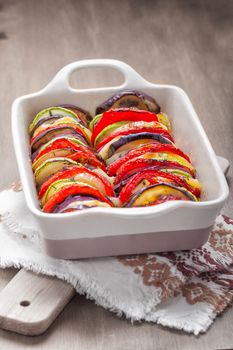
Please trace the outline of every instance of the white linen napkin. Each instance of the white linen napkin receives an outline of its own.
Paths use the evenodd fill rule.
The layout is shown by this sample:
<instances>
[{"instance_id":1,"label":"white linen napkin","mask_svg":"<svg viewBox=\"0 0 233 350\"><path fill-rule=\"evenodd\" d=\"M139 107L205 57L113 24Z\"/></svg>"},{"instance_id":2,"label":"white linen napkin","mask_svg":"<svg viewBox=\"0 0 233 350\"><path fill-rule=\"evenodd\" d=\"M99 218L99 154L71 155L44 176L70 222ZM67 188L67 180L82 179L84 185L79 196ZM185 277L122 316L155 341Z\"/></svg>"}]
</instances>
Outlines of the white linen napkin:
<instances>
[{"instance_id":1,"label":"white linen napkin","mask_svg":"<svg viewBox=\"0 0 233 350\"><path fill-rule=\"evenodd\" d=\"M194 249L190 251L158 254L148 254L129 256L90 259L71 261L59 260L48 257L44 252L37 225L26 206L23 193L19 183L14 183L11 188L0 193L0 267L22 267L35 272L58 277L72 284L78 293L85 294L87 298L92 299L98 304L111 311L116 312L118 316L124 315L132 321L151 321L165 326L182 330L196 335L207 330L217 315L221 313L233 299L233 220L223 215L219 215L208 241L201 249Z\"/></svg>"}]
</instances>

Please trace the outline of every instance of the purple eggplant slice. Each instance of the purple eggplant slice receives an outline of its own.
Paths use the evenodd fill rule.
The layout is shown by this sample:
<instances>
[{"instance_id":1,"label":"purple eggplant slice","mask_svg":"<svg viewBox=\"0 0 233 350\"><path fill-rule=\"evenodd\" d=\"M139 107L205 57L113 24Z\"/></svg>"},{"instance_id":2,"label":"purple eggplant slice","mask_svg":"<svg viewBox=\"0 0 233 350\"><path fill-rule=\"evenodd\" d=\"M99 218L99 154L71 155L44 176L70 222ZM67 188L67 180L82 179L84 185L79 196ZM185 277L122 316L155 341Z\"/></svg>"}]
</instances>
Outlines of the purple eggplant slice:
<instances>
[{"instance_id":1,"label":"purple eggplant slice","mask_svg":"<svg viewBox=\"0 0 233 350\"><path fill-rule=\"evenodd\" d=\"M113 188L116 195L119 196L120 193L123 188L129 181L132 177L133 175L130 176L124 179L120 182L113 187L115 188Z\"/></svg>"},{"instance_id":2,"label":"purple eggplant slice","mask_svg":"<svg viewBox=\"0 0 233 350\"><path fill-rule=\"evenodd\" d=\"M62 126L59 125L55 127L44 131L43 131L37 135L33 140L32 138L31 147L33 152L34 152L40 147L54 138L58 136L61 136L68 135L79 139L83 145L88 146L88 144L85 138L77 131L72 126L66 125L67 126L62 125Z\"/></svg>"},{"instance_id":3,"label":"purple eggplant slice","mask_svg":"<svg viewBox=\"0 0 233 350\"><path fill-rule=\"evenodd\" d=\"M73 202L80 201L80 202L82 201L91 200L95 200L95 198L90 196L82 196L79 195L75 196L69 196L61 203L56 206L53 211L54 213L61 212L65 209L66 209L68 205L72 204Z\"/></svg>"},{"instance_id":4,"label":"purple eggplant slice","mask_svg":"<svg viewBox=\"0 0 233 350\"><path fill-rule=\"evenodd\" d=\"M75 113L80 119L82 122L84 126L88 127L89 124L92 119L92 118L89 112L81 108L74 105L66 104L64 104L59 106L60 107L68 109Z\"/></svg>"},{"instance_id":5,"label":"purple eggplant slice","mask_svg":"<svg viewBox=\"0 0 233 350\"><path fill-rule=\"evenodd\" d=\"M124 91L111 97L107 100L105 101L96 108L96 114L100 114L110 109L127 108L134 108L142 110L146 110L151 112L158 113L160 112L160 107L156 101L150 96L140 91L128 90L129 91Z\"/></svg>"},{"instance_id":6,"label":"purple eggplant slice","mask_svg":"<svg viewBox=\"0 0 233 350\"><path fill-rule=\"evenodd\" d=\"M124 206L127 207L149 206L154 205L158 202L163 201L174 199L178 200L182 200L197 201L197 198L190 192L186 189L175 185L161 182L161 183L148 186L141 189L132 195L128 202L126 202Z\"/></svg>"},{"instance_id":7,"label":"purple eggplant slice","mask_svg":"<svg viewBox=\"0 0 233 350\"><path fill-rule=\"evenodd\" d=\"M138 133L129 135L125 135L120 138L120 139L113 143L110 147L113 153L119 148L125 144L126 143L137 140L146 139L152 139L162 143L168 144L172 144L172 142L160 134L145 132L141 132L143 133Z\"/></svg>"},{"instance_id":8,"label":"purple eggplant slice","mask_svg":"<svg viewBox=\"0 0 233 350\"><path fill-rule=\"evenodd\" d=\"M142 133L138 133L121 136L115 138L105 145L103 146L99 152L99 156L103 158L102 159L106 160L111 157L112 157L115 152L128 151L133 148L138 146L136 145L139 144L146 144L150 142L160 142L166 144L174 144L170 140L160 134L147 132L140 132Z\"/></svg>"},{"instance_id":9,"label":"purple eggplant slice","mask_svg":"<svg viewBox=\"0 0 233 350\"><path fill-rule=\"evenodd\" d=\"M48 124L48 126L53 123L53 121L60 119L64 117L64 115L61 115L57 114L57 115L48 116L43 118L39 120L38 121L31 130L30 133L30 137L31 137L37 128L43 124L46 123Z\"/></svg>"},{"instance_id":10,"label":"purple eggplant slice","mask_svg":"<svg viewBox=\"0 0 233 350\"><path fill-rule=\"evenodd\" d=\"M56 206L54 210L53 209L53 213L62 213L66 212L70 210L81 210L96 207L110 207L109 204L105 203L94 197L88 196L68 196L63 202Z\"/></svg>"}]
</instances>

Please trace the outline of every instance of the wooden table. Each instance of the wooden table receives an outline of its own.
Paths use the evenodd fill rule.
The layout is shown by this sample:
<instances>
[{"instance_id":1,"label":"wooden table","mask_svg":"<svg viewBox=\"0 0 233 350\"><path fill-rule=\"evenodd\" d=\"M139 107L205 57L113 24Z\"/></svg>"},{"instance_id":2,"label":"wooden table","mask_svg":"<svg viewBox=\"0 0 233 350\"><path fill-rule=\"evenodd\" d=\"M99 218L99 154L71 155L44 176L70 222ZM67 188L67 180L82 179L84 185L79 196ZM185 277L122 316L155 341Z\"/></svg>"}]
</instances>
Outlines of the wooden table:
<instances>
[{"instance_id":1,"label":"wooden table","mask_svg":"<svg viewBox=\"0 0 233 350\"><path fill-rule=\"evenodd\" d=\"M18 96L38 90L44 86L62 66L76 60L87 58L107 57L119 59L129 63L149 81L174 84L184 88L189 95L202 122L216 153L233 161L233 155L231 142L233 135L232 61L233 23L233 2L228 0L188 1L146 1L132 0L120 1L88 0L84 1L40 0L1 0L0 5L0 152L1 167L0 190L18 177L10 130L10 110L12 101ZM214 349L233 348L233 309L228 309L223 316L218 318L207 334L198 338L150 324L143 323L133 326L123 318L121 319L88 301L84 297L76 296L58 318L46 334L32 338L18 335L0 330L0 349L8 349L89 349ZM84 87L118 84L121 78L114 72L105 72L98 70L78 73L73 78L73 86ZM0 270L0 288L4 287L14 274L14 270ZM225 214L232 215L232 192L224 210ZM232 168L228 176L229 185L232 190Z\"/></svg>"}]
</instances>

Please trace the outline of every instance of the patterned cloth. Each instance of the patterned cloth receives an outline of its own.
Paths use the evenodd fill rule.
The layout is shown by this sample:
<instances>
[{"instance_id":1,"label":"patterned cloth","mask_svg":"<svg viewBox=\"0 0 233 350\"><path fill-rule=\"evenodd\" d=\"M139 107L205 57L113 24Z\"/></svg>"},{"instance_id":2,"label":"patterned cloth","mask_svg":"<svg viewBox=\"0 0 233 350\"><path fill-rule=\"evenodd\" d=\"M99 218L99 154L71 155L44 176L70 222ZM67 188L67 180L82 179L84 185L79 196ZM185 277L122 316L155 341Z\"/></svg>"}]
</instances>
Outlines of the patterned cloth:
<instances>
[{"instance_id":1,"label":"patterned cloth","mask_svg":"<svg viewBox=\"0 0 233 350\"><path fill-rule=\"evenodd\" d=\"M15 183L11 188L0 193L0 267L5 268L10 266L23 267L39 273L56 276L71 283L78 292L86 296L105 308L117 313L119 316L124 315L133 321L150 321L169 327L186 331L196 335L207 330L217 315L221 313L230 303L233 297L233 220L223 215L219 215L208 241L202 248L189 251L139 255L69 261L52 259L44 254L42 244L36 223L26 207L20 184Z\"/></svg>"}]
</instances>

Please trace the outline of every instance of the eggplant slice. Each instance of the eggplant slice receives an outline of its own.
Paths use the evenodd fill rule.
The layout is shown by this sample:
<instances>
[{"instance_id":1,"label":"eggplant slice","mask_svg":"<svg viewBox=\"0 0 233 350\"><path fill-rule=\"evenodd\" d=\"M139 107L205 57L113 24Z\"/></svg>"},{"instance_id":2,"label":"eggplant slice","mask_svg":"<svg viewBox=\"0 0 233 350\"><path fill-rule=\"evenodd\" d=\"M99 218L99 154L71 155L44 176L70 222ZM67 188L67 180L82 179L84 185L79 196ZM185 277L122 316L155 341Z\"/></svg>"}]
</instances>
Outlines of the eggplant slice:
<instances>
[{"instance_id":1,"label":"eggplant slice","mask_svg":"<svg viewBox=\"0 0 233 350\"><path fill-rule=\"evenodd\" d=\"M75 196L68 196L63 202L59 204L54 208L53 213L63 213L70 209L81 210L96 207L111 207L106 203L105 203L98 199L90 196L77 195Z\"/></svg>"},{"instance_id":2,"label":"eggplant slice","mask_svg":"<svg viewBox=\"0 0 233 350\"><path fill-rule=\"evenodd\" d=\"M129 200L129 201L124 204L124 207L137 207L154 205L154 202L165 196L174 196L174 198L178 197L180 199L192 201L197 201L197 198L190 192L184 188L171 184L161 182L161 183L151 185L143 188L134 193Z\"/></svg>"},{"instance_id":3,"label":"eggplant slice","mask_svg":"<svg viewBox=\"0 0 233 350\"><path fill-rule=\"evenodd\" d=\"M153 98L142 92L134 90L127 90L129 91L124 91L111 97L107 100L105 101L96 108L96 114L100 114L110 109L127 108L135 108L137 109L149 111L157 114L158 113L160 112L160 107L156 101Z\"/></svg>"},{"instance_id":4,"label":"eggplant slice","mask_svg":"<svg viewBox=\"0 0 233 350\"><path fill-rule=\"evenodd\" d=\"M124 145L129 144L135 141L141 141L142 144L146 144L151 140L156 142L160 142L166 144L174 144L167 138L159 134L147 132L140 132L138 133L120 136L113 139L108 143L105 145L103 147L98 153L101 158L105 160L106 160L111 157L112 157L115 152L120 152L120 150ZM131 148L124 150L127 151L133 148L131 146Z\"/></svg>"},{"instance_id":5,"label":"eggplant slice","mask_svg":"<svg viewBox=\"0 0 233 350\"><path fill-rule=\"evenodd\" d=\"M69 136L74 137L80 140L80 141L84 146L88 146L87 140L85 139L83 135L77 131L76 131L74 127L70 125L62 126L64 125L58 125L52 129L46 130L37 135L31 143L31 147L33 152L34 152L39 148L43 146L46 143L58 136L62 136L66 135Z\"/></svg>"},{"instance_id":6,"label":"eggplant slice","mask_svg":"<svg viewBox=\"0 0 233 350\"><path fill-rule=\"evenodd\" d=\"M70 110L76 114L80 119L82 122L84 126L88 127L89 124L92 119L92 118L89 112L81 108L74 105L66 104L64 104L59 106L60 107Z\"/></svg>"}]
</instances>

